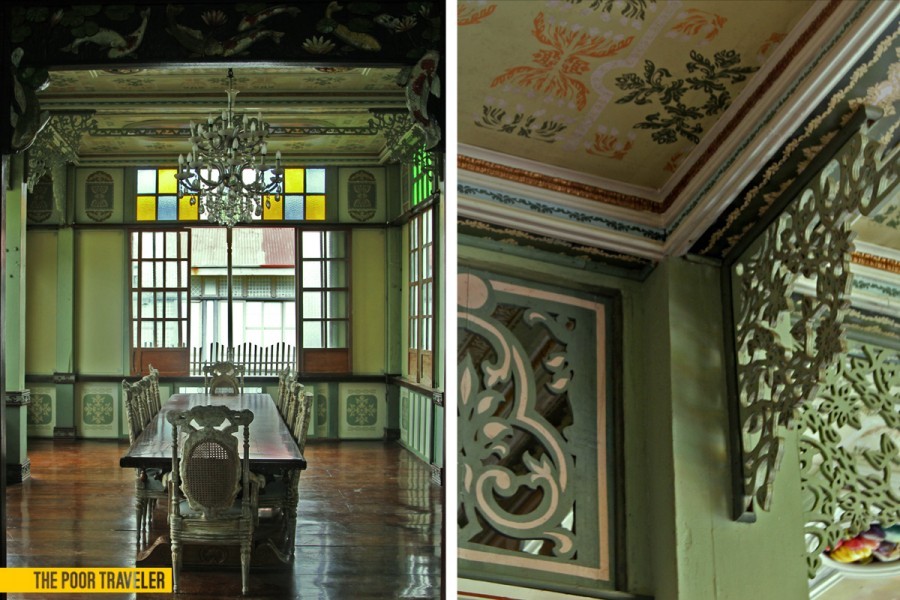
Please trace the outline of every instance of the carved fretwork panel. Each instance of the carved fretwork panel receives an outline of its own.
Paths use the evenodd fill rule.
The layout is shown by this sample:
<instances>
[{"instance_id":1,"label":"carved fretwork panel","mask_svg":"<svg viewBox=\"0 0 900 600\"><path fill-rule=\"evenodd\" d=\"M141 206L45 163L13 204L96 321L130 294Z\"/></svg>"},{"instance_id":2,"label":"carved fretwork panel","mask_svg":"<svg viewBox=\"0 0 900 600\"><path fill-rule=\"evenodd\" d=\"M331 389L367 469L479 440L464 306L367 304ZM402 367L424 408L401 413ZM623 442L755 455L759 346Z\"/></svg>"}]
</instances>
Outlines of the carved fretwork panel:
<instances>
[{"instance_id":1,"label":"carved fretwork panel","mask_svg":"<svg viewBox=\"0 0 900 600\"><path fill-rule=\"evenodd\" d=\"M484 579L529 581L543 586L610 585L612 536L607 468L607 364L606 307L601 301L502 276L463 271L459 276L458 431L458 551L461 572Z\"/></svg>"},{"instance_id":2,"label":"carved fretwork panel","mask_svg":"<svg viewBox=\"0 0 900 600\"><path fill-rule=\"evenodd\" d=\"M827 373L815 399L801 408L799 421L801 482L806 513L806 531L809 548L807 558L809 577L815 576L824 550L835 547L837 542L865 531L876 522L886 527L900 522L900 377L900 355L898 351L862 346L838 361L836 367Z\"/></svg>"},{"instance_id":3,"label":"carved fretwork panel","mask_svg":"<svg viewBox=\"0 0 900 600\"><path fill-rule=\"evenodd\" d=\"M849 306L852 236L848 227L851 217L873 213L880 203L898 187L898 150L889 152L868 137L865 126L800 190L790 204L733 266L732 279L737 386L742 449L743 498L739 498L744 510L752 511L754 504L767 511L771 506L773 482L783 454L782 428L793 427L797 410L813 398L824 374L844 352L843 321ZM801 277L815 281L815 296L795 298L794 289Z\"/></svg>"}]
</instances>

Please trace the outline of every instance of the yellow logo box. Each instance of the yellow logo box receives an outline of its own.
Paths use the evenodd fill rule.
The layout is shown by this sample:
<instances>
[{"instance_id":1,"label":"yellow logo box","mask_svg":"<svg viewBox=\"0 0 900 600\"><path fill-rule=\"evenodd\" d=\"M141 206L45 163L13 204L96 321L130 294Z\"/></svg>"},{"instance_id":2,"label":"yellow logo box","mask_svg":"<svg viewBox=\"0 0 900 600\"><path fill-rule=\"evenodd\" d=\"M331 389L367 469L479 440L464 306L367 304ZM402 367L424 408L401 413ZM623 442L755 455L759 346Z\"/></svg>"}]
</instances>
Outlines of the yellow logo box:
<instances>
[{"instance_id":1,"label":"yellow logo box","mask_svg":"<svg viewBox=\"0 0 900 600\"><path fill-rule=\"evenodd\" d=\"M170 593L172 589L172 568L0 568L0 593Z\"/></svg>"}]
</instances>

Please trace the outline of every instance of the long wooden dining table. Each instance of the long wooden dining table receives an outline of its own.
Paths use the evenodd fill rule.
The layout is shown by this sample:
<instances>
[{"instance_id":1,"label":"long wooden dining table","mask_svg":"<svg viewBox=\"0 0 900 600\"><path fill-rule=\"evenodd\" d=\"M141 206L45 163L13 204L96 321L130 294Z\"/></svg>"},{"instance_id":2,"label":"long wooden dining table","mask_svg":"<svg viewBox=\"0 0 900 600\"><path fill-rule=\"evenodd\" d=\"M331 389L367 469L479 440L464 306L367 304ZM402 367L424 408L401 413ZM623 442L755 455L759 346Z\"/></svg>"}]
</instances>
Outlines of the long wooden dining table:
<instances>
[{"instance_id":1,"label":"long wooden dining table","mask_svg":"<svg viewBox=\"0 0 900 600\"><path fill-rule=\"evenodd\" d=\"M225 395L211 395L203 393L179 393L171 396L158 413L145 427L119 462L121 468L153 468L170 469L172 464L172 428L165 418L168 413L177 410L185 410L198 405L223 405L233 409L249 409L254 413L254 419L250 426L249 458L251 471L258 474L282 474L291 470L304 470L308 464L271 396L264 393L248 393ZM257 549L270 549L268 561L265 552L254 552L251 558L254 564L271 564L284 563L289 550L272 540L264 526L257 529ZM167 532L157 532L162 534L145 547L139 549L136 561L139 566L163 564L171 560ZM208 552L187 553L191 546L186 546L185 563L208 564L230 563L231 559L218 550L212 554Z\"/></svg>"}]
</instances>

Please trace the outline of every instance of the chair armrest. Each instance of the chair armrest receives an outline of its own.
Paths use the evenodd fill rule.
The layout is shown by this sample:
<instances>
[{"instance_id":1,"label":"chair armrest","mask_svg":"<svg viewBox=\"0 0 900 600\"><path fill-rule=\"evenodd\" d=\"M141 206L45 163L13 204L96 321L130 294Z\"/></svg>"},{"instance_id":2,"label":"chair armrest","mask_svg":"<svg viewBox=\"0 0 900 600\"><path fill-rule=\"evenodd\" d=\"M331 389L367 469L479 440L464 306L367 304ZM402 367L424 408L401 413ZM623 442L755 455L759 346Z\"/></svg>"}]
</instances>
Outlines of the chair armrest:
<instances>
[{"instance_id":1,"label":"chair armrest","mask_svg":"<svg viewBox=\"0 0 900 600\"><path fill-rule=\"evenodd\" d=\"M266 480L265 475L255 473L251 471L249 474L249 479L251 484L255 482L258 489L263 489L266 484Z\"/></svg>"}]
</instances>

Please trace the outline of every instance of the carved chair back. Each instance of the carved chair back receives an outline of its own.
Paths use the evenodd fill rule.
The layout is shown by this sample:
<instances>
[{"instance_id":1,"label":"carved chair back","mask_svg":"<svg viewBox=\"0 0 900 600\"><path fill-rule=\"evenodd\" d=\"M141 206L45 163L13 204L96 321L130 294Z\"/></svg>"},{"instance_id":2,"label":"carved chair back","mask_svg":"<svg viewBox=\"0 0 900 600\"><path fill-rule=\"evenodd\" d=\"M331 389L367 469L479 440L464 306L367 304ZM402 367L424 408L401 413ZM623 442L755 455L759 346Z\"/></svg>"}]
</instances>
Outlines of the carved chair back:
<instances>
[{"instance_id":1,"label":"carved chair back","mask_svg":"<svg viewBox=\"0 0 900 600\"><path fill-rule=\"evenodd\" d=\"M296 372L286 368L279 374L279 386L278 395L275 401L280 414L284 417L287 400L288 395L290 391L290 385L294 383L297 375Z\"/></svg>"},{"instance_id":2,"label":"carved chair back","mask_svg":"<svg viewBox=\"0 0 900 600\"><path fill-rule=\"evenodd\" d=\"M243 379L244 369L243 365L238 365L231 362L224 361L204 366L205 385L207 393L214 395L219 394L233 394L242 393L243 389Z\"/></svg>"},{"instance_id":3,"label":"carved chair back","mask_svg":"<svg viewBox=\"0 0 900 600\"><path fill-rule=\"evenodd\" d=\"M131 388L133 393L135 414L137 416L139 425L141 431L148 425L152 418L148 403L148 399L151 392L150 387L150 383L145 377L132 384Z\"/></svg>"},{"instance_id":4,"label":"carved chair back","mask_svg":"<svg viewBox=\"0 0 900 600\"><path fill-rule=\"evenodd\" d=\"M301 389L298 393L298 397L297 402L298 406L292 430L294 438L302 452L304 449L312 414L313 394L310 392L306 392Z\"/></svg>"},{"instance_id":5,"label":"carved chair back","mask_svg":"<svg viewBox=\"0 0 900 600\"><path fill-rule=\"evenodd\" d=\"M249 489L249 425L254 417L252 411L246 409L238 411L224 406L211 405L207 406L197 406L185 411L172 411L165 416L173 428L173 479L177 489L181 490L193 510L200 511L206 519L213 519L232 506L238 493L243 489ZM238 441L234 434L243 426L243 459L239 454ZM188 433L181 445L181 456L179 461L179 430ZM249 507L250 493L244 495L242 503ZM179 515L178 503L173 500L173 514Z\"/></svg>"},{"instance_id":6,"label":"carved chair back","mask_svg":"<svg viewBox=\"0 0 900 600\"><path fill-rule=\"evenodd\" d=\"M129 437L129 441L132 445L143 429L143 425L141 421L140 410L138 406L139 382L131 383L123 379L122 383L124 394L124 402L129 429L128 431Z\"/></svg>"},{"instance_id":7,"label":"carved chair back","mask_svg":"<svg viewBox=\"0 0 900 600\"><path fill-rule=\"evenodd\" d=\"M220 405L200 405L184 411L172 411L165 415L172 428L172 478L170 484L169 525L173 570L173 591L178 592L183 543L212 543L241 545L242 591L246 595L254 529L258 518L258 483L249 471L249 426L254 417L253 412L247 409L237 411ZM238 439L234 436L242 428L242 458L238 450ZM239 493L240 503L236 504Z\"/></svg>"},{"instance_id":8,"label":"carved chair back","mask_svg":"<svg viewBox=\"0 0 900 600\"><path fill-rule=\"evenodd\" d=\"M159 386L159 371L150 364L148 365L149 373L147 378L150 383L150 388L151 392L149 396L149 404L151 416L155 416L159 412L161 405Z\"/></svg>"},{"instance_id":9,"label":"carved chair back","mask_svg":"<svg viewBox=\"0 0 900 600\"><path fill-rule=\"evenodd\" d=\"M299 409L299 397L302 395L303 385L295 381L288 386L288 388L285 409L283 417L290 430L293 431L294 426Z\"/></svg>"}]
</instances>

